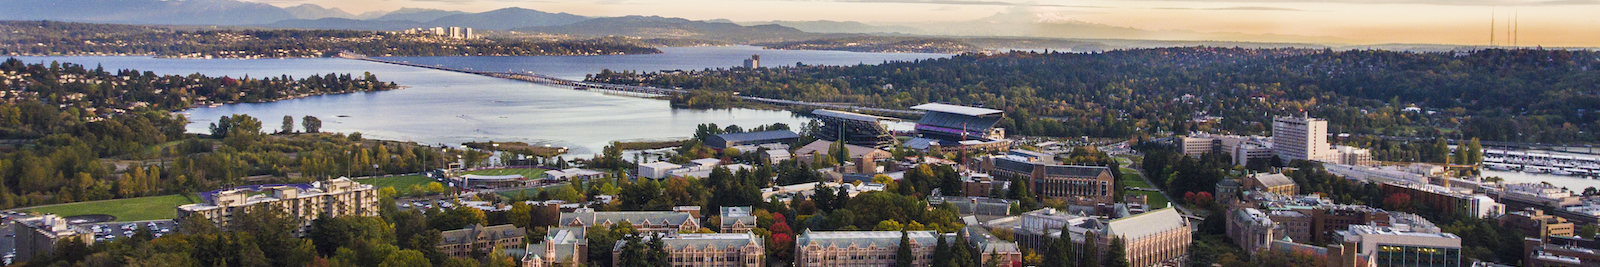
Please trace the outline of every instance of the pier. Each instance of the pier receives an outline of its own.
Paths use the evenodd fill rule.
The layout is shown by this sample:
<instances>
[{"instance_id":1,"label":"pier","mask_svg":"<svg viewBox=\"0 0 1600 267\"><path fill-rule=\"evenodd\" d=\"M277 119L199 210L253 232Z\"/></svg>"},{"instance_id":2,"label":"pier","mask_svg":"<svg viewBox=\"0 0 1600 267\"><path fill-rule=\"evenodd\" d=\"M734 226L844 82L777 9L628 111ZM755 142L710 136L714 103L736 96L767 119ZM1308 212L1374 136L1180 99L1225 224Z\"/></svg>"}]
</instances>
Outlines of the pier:
<instances>
[{"instance_id":1,"label":"pier","mask_svg":"<svg viewBox=\"0 0 1600 267\"><path fill-rule=\"evenodd\" d=\"M687 93L688 90L681 89L599 83L571 80L528 72L499 72L479 71L447 67L440 65L425 65L406 62L376 59L354 53L342 52L337 55L341 58L397 65L455 72L522 81L556 87L571 88L577 90L597 90L655 95L674 95ZM741 100L780 105L786 105L859 112L870 112L911 115L923 115L922 111L866 107L843 104L820 103L735 95Z\"/></svg>"}]
</instances>

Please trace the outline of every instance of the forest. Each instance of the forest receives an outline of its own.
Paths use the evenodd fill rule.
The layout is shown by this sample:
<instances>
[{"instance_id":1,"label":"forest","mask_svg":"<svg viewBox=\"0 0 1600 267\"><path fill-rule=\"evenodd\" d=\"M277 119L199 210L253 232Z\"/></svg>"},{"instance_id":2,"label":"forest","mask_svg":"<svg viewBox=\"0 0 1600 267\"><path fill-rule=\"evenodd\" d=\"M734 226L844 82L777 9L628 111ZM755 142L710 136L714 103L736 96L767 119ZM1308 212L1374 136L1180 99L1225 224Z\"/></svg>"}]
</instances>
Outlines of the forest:
<instances>
[{"instance_id":1,"label":"forest","mask_svg":"<svg viewBox=\"0 0 1600 267\"><path fill-rule=\"evenodd\" d=\"M1306 114L1330 120L1330 132L1364 135L1464 139L1506 142L1581 143L1600 141L1592 132L1600 131L1600 86L1600 52L1532 49L1504 49L1427 53L1374 50L1288 49L1256 49L1205 47L1177 47L1082 53L1016 51L1001 53L968 53L946 58L847 66L813 66L799 62L793 67L648 73L604 71L586 80L593 82L652 85L801 101L852 103L881 108L904 108L930 101L1004 109L1008 117L999 124L1015 134L1038 136L1124 137L1138 134L1201 131L1243 134L1263 134L1270 130L1270 116ZM698 105L719 106L702 101Z\"/></svg>"},{"instance_id":2,"label":"forest","mask_svg":"<svg viewBox=\"0 0 1600 267\"><path fill-rule=\"evenodd\" d=\"M87 55L141 55L182 58L282 58L327 57L346 51L372 56L514 56L644 54L661 53L657 49L627 43L603 40L559 40L487 39L457 39L427 34L406 34L390 32L339 30L253 29L183 30L154 26L79 23L46 21L0 21L0 55L24 56Z\"/></svg>"}]
</instances>

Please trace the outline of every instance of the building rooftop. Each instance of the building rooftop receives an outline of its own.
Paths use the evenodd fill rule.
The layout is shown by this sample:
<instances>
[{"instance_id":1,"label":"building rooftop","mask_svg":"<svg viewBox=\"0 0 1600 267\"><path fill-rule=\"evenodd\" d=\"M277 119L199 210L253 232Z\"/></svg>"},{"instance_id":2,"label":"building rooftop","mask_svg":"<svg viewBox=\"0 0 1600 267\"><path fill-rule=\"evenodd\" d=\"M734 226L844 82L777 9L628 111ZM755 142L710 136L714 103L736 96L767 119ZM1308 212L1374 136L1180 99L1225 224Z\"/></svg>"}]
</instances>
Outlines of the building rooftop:
<instances>
[{"instance_id":1,"label":"building rooftop","mask_svg":"<svg viewBox=\"0 0 1600 267\"><path fill-rule=\"evenodd\" d=\"M875 122L883 120L895 120L897 119L862 114L850 112L821 109L817 109L810 112L814 115L828 117L865 122Z\"/></svg>"},{"instance_id":2,"label":"building rooftop","mask_svg":"<svg viewBox=\"0 0 1600 267\"><path fill-rule=\"evenodd\" d=\"M902 232L898 231L813 231L807 230L796 239L799 246L815 245L821 247L829 247L848 248L853 246L859 248L875 247L880 248L899 247ZM906 236L921 246L933 246L938 241L934 231L906 231Z\"/></svg>"},{"instance_id":3,"label":"building rooftop","mask_svg":"<svg viewBox=\"0 0 1600 267\"><path fill-rule=\"evenodd\" d=\"M1251 178L1256 180L1260 184L1267 187L1273 187L1289 185L1296 185L1293 180L1281 173L1265 174L1258 173L1251 176Z\"/></svg>"},{"instance_id":4,"label":"building rooftop","mask_svg":"<svg viewBox=\"0 0 1600 267\"><path fill-rule=\"evenodd\" d=\"M934 112L940 112L957 114L971 116L983 116L1003 113L1003 111L999 110L984 108L945 104L939 103L928 103L911 107L910 109Z\"/></svg>"},{"instance_id":5,"label":"building rooftop","mask_svg":"<svg viewBox=\"0 0 1600 267\"><path fill-rule=\"evenodd\" d=\"M799 135L789 130L775 130L773 131L752 132L738 133L720 134L715 136L727 142L746 142L751 141L774 140L780 139L799 138Z\"/></svg>"},{"instance_id":6,"label":"building rooftop","mask_svg":"<svg viewBox=\"0 0 1600 267\"><path fill-rule=\"evenodd\" d=\"M1126 239L1136 239L1183 227L1189 226L1188 221L1175 209L1169 207L1162 209L1141 214L1110 221L1107 225L1105 230L1107 234L1120 236Z\"/></svg>"}]
</instances>

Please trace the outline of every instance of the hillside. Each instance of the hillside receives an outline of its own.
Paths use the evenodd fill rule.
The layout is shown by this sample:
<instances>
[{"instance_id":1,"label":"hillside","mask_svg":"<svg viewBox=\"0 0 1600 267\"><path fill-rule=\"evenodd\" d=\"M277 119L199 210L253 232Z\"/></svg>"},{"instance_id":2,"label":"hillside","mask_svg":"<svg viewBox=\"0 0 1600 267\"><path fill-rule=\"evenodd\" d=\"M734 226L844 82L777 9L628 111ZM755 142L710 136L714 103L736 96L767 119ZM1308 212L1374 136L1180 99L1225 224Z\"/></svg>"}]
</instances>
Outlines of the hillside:
<instances>
[{"instance_id":1,"label":"hillside","mask_svg":"<svg viewBox=\"0 0 1600 267\"><path fill-rule=\"evenodd\" d=\"M701 39L746 44L752 43L796 41L820 37L825 35L804 32L793 28L773 25L742 26L734 23L720 22L694 21L678 18L668 18L656 16L628 16L624 17L596 18L566 25L543 27L529 27L513 29L519 31L598 37L611 36L628 36L644 38L681 39Z\"/></svg>"}]
</instances>

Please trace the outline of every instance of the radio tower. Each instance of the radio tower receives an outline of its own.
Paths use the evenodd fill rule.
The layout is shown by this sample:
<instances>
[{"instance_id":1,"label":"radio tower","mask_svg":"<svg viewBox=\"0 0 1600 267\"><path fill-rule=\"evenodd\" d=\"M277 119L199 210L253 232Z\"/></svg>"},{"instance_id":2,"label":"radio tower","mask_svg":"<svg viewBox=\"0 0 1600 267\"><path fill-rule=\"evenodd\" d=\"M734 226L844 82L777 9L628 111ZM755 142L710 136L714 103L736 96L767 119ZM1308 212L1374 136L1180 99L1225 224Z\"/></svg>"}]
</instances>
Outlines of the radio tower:
<instances>
[{"instance_id":1,"label":"radio tower","mask_svg":"<svg viewBox=\"0 0 1600 267\"><path fill-rule=\"evenodd\" d=\"M1495 37L1494 32L1495 34L1495 13L1493 8L1491 8L1491 21L1489 31L1489 47L1495 47Z\"/></svg>"}]
</instances>

